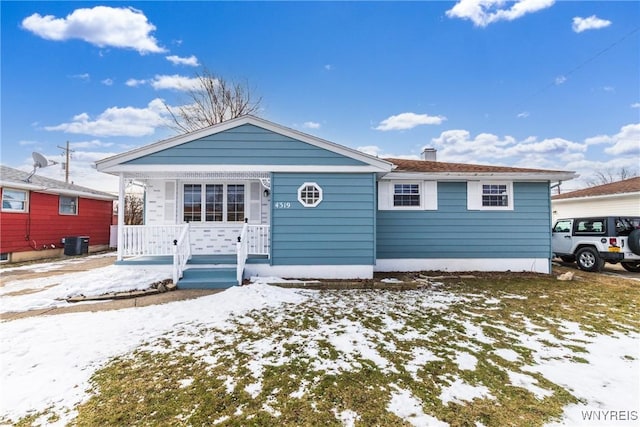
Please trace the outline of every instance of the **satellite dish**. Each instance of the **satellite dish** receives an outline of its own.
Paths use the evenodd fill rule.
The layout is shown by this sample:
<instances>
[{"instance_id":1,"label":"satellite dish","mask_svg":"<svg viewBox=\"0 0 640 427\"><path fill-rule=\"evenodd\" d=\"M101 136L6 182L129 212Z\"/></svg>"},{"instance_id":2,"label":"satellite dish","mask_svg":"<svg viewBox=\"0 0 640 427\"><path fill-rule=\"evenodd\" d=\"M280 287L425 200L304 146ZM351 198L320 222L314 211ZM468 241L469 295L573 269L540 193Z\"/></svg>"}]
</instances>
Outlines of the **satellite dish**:
<instances>
[{"instance_id":1,"label":"satellite dish","mask_svg":"<svg viewBox=\"0 0 640 427\"><path fill-rule=\"evenodd\" d=\"M43 168L48 166L49 164L48 160L41 154L37 152L33 152L32 155L34 162L33 167L34 165L34 170L38 168Z\"/></svg>"},{"instance_id":2,"label":"satellite dish","mask_svg":"<svg viewBox=\"0 0 640 427\"><path fill-rule=\"evenodd\" d=\"M37 152L32 152L32 157L34 161L33 166L33 170L31 174L24 180L25 182L29 183L31 178L36 172L37 168L43 168L49 166L49 162L44 155L41 154Z\"/></svg>"}]
</instances>

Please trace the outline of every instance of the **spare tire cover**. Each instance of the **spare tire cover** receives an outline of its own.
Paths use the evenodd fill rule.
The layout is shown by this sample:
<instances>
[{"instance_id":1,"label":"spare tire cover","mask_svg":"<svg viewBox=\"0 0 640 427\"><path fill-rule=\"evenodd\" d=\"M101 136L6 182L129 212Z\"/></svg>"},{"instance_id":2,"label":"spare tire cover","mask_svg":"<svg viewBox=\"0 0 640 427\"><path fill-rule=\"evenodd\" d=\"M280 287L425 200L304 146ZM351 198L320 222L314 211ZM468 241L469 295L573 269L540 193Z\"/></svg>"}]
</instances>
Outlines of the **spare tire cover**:
<instances>
[{"instance_id":1,"label":"spare tire cover","mask_svg":"<svg viewBox=\"0 0 640 427\"><path fill-rule=\"evenodd\" d=\"M629 234L627 242L628 242L628 246L633 253L637 255L640 255L640 229L635 229Z\"/></svg>"}]
</instances>

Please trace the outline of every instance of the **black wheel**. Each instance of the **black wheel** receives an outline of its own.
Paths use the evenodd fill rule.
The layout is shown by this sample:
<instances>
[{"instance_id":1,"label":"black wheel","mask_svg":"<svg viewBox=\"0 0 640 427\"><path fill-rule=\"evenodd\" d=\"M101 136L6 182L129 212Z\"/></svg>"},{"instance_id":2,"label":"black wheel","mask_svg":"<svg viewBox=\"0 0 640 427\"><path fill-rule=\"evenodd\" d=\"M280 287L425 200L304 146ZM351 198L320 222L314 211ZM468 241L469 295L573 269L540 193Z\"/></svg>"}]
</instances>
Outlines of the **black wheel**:
<instances>
[{"instance_id":1,"label":"black wheel","mask_svg":"<svg viewBox=\"0 0 640 427\"><path fill-rule=\"evenodd\" d=\"M598 252L593 248L589 247L586 247L579 249L576 255L576 259L578 266L581 270L592 272L597 272L601 271L604 265L604 260L600 256Z\"/></svg>"},{"instance_id":2,"label":"black wheel","mask_svg":"<svg viewBox=\"0 0 640 427\"><path fill-rule=\"evenodd\" d=\"M560 256L560 259L564 262L571 263L575 261L575 256L571 255L563 255L565 256Z\"/></svg>"},{"instance_id":3,"label":"black wheel","mask_svg":"<svg viewBox=\"0 0 640 427\"><path fill-rule=\"evenodd\" d=\"M630 233L628 237L627 242L629 248L634 254L639 255L640 255L640 229L635 229Z\"/></svg>"},{"instance_id":4,"label":"black wheel","mask_svg":"<svg viewBox=\"0 0 640 427\"><path fill-rule=\"evenodd\" d=\"M623 262L621 263L622 267L628 271L633 272L640 272L640 261L635 261L637 262Z\"/></svg>"}]
</instances>

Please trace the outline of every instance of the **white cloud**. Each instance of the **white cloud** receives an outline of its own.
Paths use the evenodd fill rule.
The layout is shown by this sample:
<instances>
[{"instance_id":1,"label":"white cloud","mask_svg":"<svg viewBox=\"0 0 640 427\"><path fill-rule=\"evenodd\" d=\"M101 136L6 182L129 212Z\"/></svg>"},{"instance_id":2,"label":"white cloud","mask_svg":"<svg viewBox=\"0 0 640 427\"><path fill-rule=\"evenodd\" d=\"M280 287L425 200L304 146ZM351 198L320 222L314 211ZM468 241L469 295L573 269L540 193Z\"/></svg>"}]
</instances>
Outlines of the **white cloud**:
<instances>
[{"instance_id":1,"label":"white cloud","mask_svg":"<svg viewBox=\"0 0 640 427\"><path fill-rule=\"evenodd\" d=\"M147 83L147 80L141 79L136 79L130 78L124 83L128 86L132 87L136 87Z\"/></svg>"},{"instance_id":2,"label":"white cloud","mask_svg":"<svg viewBox=\"0 0 640 427\"><path fill-rule=\"evenodd\" d=\"M371 145L367 146L363 146L357 147L357 150L370 155L375 156L379 156L379 155L382 151L383 150L379 147L374 145Z\"/></svg>"},{"instance_id":3,"label":"white cloud","mask_svg":"<svg viewBox=\"0 0 640 427\"><path fill-rule=\"evenodd\" d=\"M327 71L332 71L334 69L333 65L329 64L325 64L327 65L324 65L324 69Z\"/></svg>"},{"instance_id":4,"label":"white cloud","mask_svg":"<svg viewBox=\"0 0 640 427\"><path fill-rule=\"evenodd\" d=\"M97 6L90 9L86 8L76 9L65 18L57 18L51 15L42 16L36 13L22 20L22 27L45 39L59 41L74 39L80 39L99 47L111 47L132 49L137 51L141 54L166 52L164 48L158 46L157 41L151 34L156 28L153 24L149 23L143 12L132 8L116 8L104 6Z\"/></svg>"},{"instance_id":5,"label":"white cloud","mask_svg":"<svg viewBox=\"0 0 640 427\"><path fill-rule=\"evenodd\" d=\"M79 74L71 75L70 78L86 81L90 81L90 75L87 73L81 73L83 74Z\"/></svg>"},{"instance_id":6,"label":"white cloud","mask_svg":"<svg viewBox=\"0 0 640 427\"><path fill-rule=\"evenodd\" d=\"M530 113L525 111L523 112L522 112L518 114L517 113L517 118L526 118L530 116Z\"/></svg>"},{"instance_id":7,"label":"white cloud","mask_svg":"<svg viewBox=\"0 0 640 427\"><path fill-rule=\"evenodd\" d=\"M586 146L601 145L605 144L609 146L604 149L605 153L616 156L635 156L636 166L637 168L637 157L640 156L640 123L624 125L616 135L599 135L585 139Z\"/></svg>"},{"instance_id":8,"label":"white cloud","mask_svg":"<svg viewBox=\"0 0 640 427\"><path fill-rule=\"evenodd\" d=\"M114 82L113 79L109 78L102 80L101 83L107 86L112 86Z\"/></svg>"},{"instance_id":9,"label":"white cloud","mask_svg":"<svg viewBox=\"0 0 640 427\"><path fill-rule=\"evenodd\" d=\"M62 131L66 133L91 135L94 136L128 136L135 137L149 135L153 134L156 128L164 125L167 112L162 100L157 98L151 101L145 108L127 107L110 107L93 120L87 113L82 113L73 117L72 121L68 123L64 123L54 126L46 126L45 129L49 131Z\"/></svg>"},{"instance_id":10,"label":"white cloud","mask_svg":"<svg viewBox=\"0 0 640 427\"><path fill-rule=\"evenodd\" d=\"M637 161L639 155L640 157L640 123L630 124L622 127L620 132L610 138L611 147L606 148L605 153L613 155L626 155L635 157L636 161L636 167L638 166Z\"/></svg>"},{"instance_id":11,"label":"white cloud","mask_svg":"<svg viewBox=\"0 0 640 427\"><path fill-rule=\"evenodd\" d=\"M167 89L182 91L194 90L200 87L200 80L197 78L192 78L175 74L177 75L156 75L150 83L154 89L158 90Z\"/></svg>"},{"instance_id":12,"label":"white cloud","mask_svg":"<svg viewBox=\"0 0 640 427\"><path fill-rule=\"evenodd\" d=\"M630 107L633 108L640 108L640 102L638 102L631 104Z\"/></svg>"},{"instance_id":13,"label":"white cloud","mask_svg":"<svg viewBox=\"0 0 640 427\"><path fill-rule=\"evenodd\" d=\"M381 158L395 158L417 160L421 158L417 155L413 154L406 155L408 154L398 154L386 153L381 147L374 145L367 146L361 146L356 148L357 150L369 155L374 156Z\"/></svg>"},{"instance_id":14,"label":"white cloud","mask_svg":"<svg viewBox=\"0 0 640 427\"><path fill-rule=\"evenodd\" d=\"M481 133L474 137L467 130L448 130L432 140L433 146L438 149L439 158L443 161L467 163L492 164L502 164L533 168L561 168L557 161L565 161L569 158L583 158L586 150L586 145L559 138L554 138L539 140L535 137L529 137L519 141L510 136L501 137L488 133Z\"/></svg>"},{"instance_id":15,"label":"white cloud","mask_svg":"<svg viewBox=\"0 0 640 427\"><path fill-rule=\"evenodd\" d=\"M591 16L586 18L578 17L573 18L572 28L574 32L579 33L584 31L589 30L599 29L607 27L612 23L611 21L598 18L595 14Z\"/></svg>"},{"instance_id":16,"label":"white cloud","mask_svg":"<svg viewBox=\"0 0 640 427\"><path fill-rule=\"evenodd\" d=\"M75 142L70 143L70 147L71 149L75 149L95 147L110 147L114 145L113 143L109 142L103 142L99 140L93 140L89 141L85 141Z\"/></svg>"},{"instance_id":17,"label":"white cloud","mask_svg":"<svg viewBox=\"0 0 640 427\"><path fill-rule=\"evenodd\" d=\"M320 123L315 122L311 121L307 121L302 125L306 128L313 129L318 129L321 127Z\"/></svg>"},{"instance_id":18,"label":"white cloud","mask_svg":"<svg viewBox=\"0 0 640 427\"><path fill-rule=\"evenodd\" d=\"M457 18L471 20L477 27L485 27L493 23L504 20L511 21L520 18L526 14L536 12L547 8L553 5L556 0L520 0L513 2L506 2L503 0L460 0L454 7L445 13L450 18Z\"/></svg>"},{"instance_id":19,"label":"white cloud","mask_svg":"<svg viewBox=\"0 0 640 427\"><path fill-rule=\"evenodd\" d=\"M165 56L166 59L175 65L180 65L193 66L195 67L200 65L198 60L196 56L192 55L189 57L180 57L176 55Z\"/></svg>"},{"instance_id":20,"label":"white cloud","mask_svg":"<svg viewBox=\"0 0 640 427\"><path fill-rule=\"evenodd\" d=\"M557 76L554 81L555 85L560 85L564 84L567 80L567 77L563 75L559 75L561 76Z\"/></svg>"},{"instance_id":21,"label":"white cloud","mask_svg":"<svg viewBox=\"0 0 640 427\"><path fill-rule=\"evenodd\" d=\"M137 79L131 78L126 81L125 85L132 87L136 87L147 84L151 85L154 89L159 90L168 89L172 90L185 91L198 89L200 86L200 82L198 78L193 78L179 75L157 75L152 79L149 80L145 79Z\"/></svg>"},{"instance_id":22,"label":"white cloud","mask_svg":"<svg viewBox=\"0 0 640 427\"><path fill-rule=\"evenodd\" d=\"M36 145L39 143L35 141L25 140L21 140L17 143L21 146L27 146Z\"/></svg>"},{"instance_id":23,"label":"white cloud","mask_svg":"<svg viewBox=\"0 0 640 427\"><path fill-rule=\"evenodd\" d=\"M380 122L380 124L374 129L382 131L411 129L420 125L439 125L447 118L442 116L430 116L427 114L418 114L409 112L391 116Z\"/></svg>"}]
</instances>

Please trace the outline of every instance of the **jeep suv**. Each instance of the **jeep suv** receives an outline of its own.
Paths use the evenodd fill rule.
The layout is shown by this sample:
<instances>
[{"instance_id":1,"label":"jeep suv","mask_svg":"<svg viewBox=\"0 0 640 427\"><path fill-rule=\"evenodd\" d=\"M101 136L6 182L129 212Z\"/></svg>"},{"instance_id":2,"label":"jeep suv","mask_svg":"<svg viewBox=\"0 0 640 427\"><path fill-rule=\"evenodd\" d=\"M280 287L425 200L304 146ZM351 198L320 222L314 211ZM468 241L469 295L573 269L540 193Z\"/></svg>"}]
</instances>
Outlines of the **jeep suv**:
<instances>
[{"instance_id":1,"label":"jeep suv","mask_svg":"<svg viewBox=\"0 0 640 427\"><path fill-rule=\"evenodd\" d=\"M640 272L640 217L614 216L597 217L561 219L556 222L552 230L552 252L566 262L577 262L579 268L586 271L594 272L601 271L605 262L614 263L620 263L627 271Z\"/></svg>"}]
</instances>

